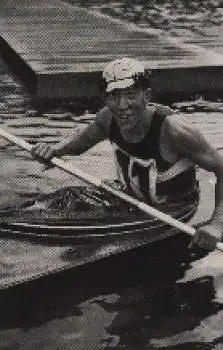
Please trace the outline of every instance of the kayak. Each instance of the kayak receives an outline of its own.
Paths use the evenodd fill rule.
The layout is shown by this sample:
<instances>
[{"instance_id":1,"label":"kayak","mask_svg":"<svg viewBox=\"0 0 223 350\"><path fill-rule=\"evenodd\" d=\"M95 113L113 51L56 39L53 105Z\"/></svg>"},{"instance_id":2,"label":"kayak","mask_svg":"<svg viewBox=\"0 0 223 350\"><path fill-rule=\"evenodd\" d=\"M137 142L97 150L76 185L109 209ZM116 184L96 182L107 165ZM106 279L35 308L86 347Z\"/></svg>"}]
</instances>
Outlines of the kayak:
<instances>
[{"instance_id":1,"label":"kayak","mask_svg":"<svg viewBox=\"0 0 223 350\"><path fill-rule=\"evenodd\" d=\"M25 237L31 240L48 241L57 241L61 243L84 244L98 243L103 243L117 238L121 239L133 236L143 237L144 235L148 236L156 231L157 239L162 237L168 225L152 217L127 203L116 198L107 193L88 187L80 186L78 187L69 187L40 197L32 201L28 201L18 208L12 208L1 213L0 226L0 234L9 237ZM169 211L171 216L184 222L188 221L194 214L197 208L198 202L188 203L190 202L173 206Z\"/></svg>"},{"instance_id":2,"label":"kayak","mask_svg":"<svg viewBox=\"0 0 223 350\"><path fill-rule=\"evenodd\" d=\"M155 249L155 254L159 255L160 251L153 247L153 244L160 244L167 248L167 242L172 237L174 241L183 234L180 231L152 218L109 194L87 187L69 187L28 201L19 207L5 209L0 216L0 231L1 257L0 262L2 270L0 278L0 290L6 289L26 284L39 279L45 279L49 276L56 276L60 273L67 271L77 272L90 269L89 265L93 266L97 263L106 266L105 260L111 261L114 267L121 257L129 263L132 259L142 255L142 249ZM187 222L193 217L192 221L197 224L210 217L212 210L211 206L214 196L213 186L206 180L201 189L201 200L197 211L197 203L191 205L187 203L172 211L172 215L183 221Z\"/></svg>"}]
</instances>

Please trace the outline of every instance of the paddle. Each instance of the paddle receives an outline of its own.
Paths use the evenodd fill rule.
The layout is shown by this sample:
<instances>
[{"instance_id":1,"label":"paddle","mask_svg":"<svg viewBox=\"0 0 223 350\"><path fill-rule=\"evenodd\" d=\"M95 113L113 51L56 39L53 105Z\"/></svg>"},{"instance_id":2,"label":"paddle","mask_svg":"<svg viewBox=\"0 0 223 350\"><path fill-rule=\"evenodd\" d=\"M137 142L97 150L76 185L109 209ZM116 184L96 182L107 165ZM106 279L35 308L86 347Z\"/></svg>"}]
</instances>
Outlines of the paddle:
<instances>
[{"instance_id":1,"label":"paddle","mask_svg":"<svg viewBox=\"0 0 223 350\"><path fill-rule=\"evenodd\" d=\"M69 173L74 175L80 179L85 181L90 184L100 188L125 201L135 206L142 211L154 217L175 228L192 236L194 236L196 232L196 229L186 224L181 222L162 212L137 199L130 196L125 193L113 188L110 186L102 182L102 180L96 178L86 173L61 159L55 157L51 159L51 163L61 169ZM32 145L0 128L0 136L30 152L32 148ZM216 247L219 250L223 251L223 242L217 242Z\"/></svg>"}]
</instances>

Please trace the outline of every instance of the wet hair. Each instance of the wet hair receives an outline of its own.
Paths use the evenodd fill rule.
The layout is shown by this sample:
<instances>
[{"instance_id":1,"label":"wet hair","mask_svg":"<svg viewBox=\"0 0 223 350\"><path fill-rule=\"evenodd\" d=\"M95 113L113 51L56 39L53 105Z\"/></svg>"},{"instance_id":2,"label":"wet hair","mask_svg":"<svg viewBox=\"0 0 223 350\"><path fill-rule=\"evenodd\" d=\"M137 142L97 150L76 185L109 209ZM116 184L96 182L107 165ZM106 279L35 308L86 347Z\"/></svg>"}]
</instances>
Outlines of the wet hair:
<instances>
[{"instance_id":1,"label":"wet hair","mask_svg":"<svg viewBox=\"0 0 223 350\"><path fill-rule=\"evenodd\" d=\"M135 82L133 86L142 88L144 90L151 88L151 72L149 71L145 71L144 73L140 73L136 74L132 77ZM106 90L108 83L107 83L105 78L101 78L98 85L100 93L103 94L107 91Z\"/></svg>"}]
</instances>

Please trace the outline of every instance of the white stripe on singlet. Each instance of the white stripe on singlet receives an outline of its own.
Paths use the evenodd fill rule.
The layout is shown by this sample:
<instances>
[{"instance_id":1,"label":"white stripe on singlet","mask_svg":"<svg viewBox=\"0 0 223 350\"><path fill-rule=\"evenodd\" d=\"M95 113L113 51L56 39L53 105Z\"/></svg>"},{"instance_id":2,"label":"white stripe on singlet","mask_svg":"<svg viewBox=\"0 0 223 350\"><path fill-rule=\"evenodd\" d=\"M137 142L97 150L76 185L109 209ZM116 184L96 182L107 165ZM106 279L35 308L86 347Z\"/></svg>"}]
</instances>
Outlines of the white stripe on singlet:
<instances>
[{"instance_id":1,"label":"white stripe on singlet","mask_svg":"<svg viewBox=\"0 0 223 350\"><path fill-rule=\"evenodd\" d=\"M131 155L127 152L121 149L118 145L113 142L112 144L113 146L115 157L117 173L119 181L121 182L123 186L127 185L124 179L123 173L116 156L116 152L117 150L124 154L124 155L129 157L128 176L129 180L129 184L132 190L137 197L142 200L146 199L141 190L140 189L138 176L133 176L132 172L134 164L136 163L143 167L148 169L149 183L149 196L153 204L160 204L166 202L166 196L157 196L156 189L157 183L163 183L170 180L178 175L183 172L189 169L194 164L186 158L181 158L168 169L162 173L158 173L156 162L154 159L145 160L135 157Z\"/></svg>"}]
</instances>

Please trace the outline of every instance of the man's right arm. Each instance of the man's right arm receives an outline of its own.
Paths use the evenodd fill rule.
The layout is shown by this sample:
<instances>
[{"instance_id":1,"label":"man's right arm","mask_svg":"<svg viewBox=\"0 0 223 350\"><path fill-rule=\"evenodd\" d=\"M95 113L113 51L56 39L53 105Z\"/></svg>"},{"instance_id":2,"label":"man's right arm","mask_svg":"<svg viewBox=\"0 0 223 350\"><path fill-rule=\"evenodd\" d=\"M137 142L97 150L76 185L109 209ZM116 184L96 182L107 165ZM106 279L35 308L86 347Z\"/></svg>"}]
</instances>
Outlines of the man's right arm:
<instances>
[{"instance_id":1,"label":"man's right arm","mask_svg":"<svg viewBox=\"0 0 223 350\"><path fill-rule=\"evenodd\" d=\"M108 137L109 133L109 128L111 120L111 114L109 110L105 107L97 113L95 120L80 133L76 133L64 139L53 147L45 143L35 145L32 149L32 153L33 157L39 160L45 161L49 161L53 157L60 157L64 155L79 155L83 153L98 143L104 140Z\"/></svg>"}]
</instances>

